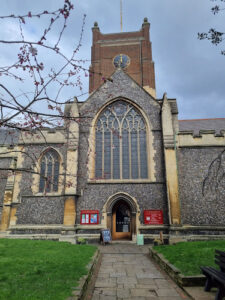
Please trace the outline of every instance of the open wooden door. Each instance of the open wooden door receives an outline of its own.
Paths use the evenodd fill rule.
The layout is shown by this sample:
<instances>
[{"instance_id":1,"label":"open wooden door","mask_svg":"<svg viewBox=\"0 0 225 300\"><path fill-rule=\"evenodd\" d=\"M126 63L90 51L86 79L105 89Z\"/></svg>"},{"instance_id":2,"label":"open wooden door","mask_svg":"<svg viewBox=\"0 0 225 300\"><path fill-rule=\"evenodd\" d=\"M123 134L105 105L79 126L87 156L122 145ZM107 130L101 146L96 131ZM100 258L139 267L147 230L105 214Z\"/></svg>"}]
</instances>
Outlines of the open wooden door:
<instances>
[{"instance_id":1,"label":"open wooden door","mask_svg":"<svg viewBox=\"0 0 225 300\"><path fill-rule=\"evenodd\" d=\"M129 206L124 200L120 200L114 205L113 209L112 228L112 239L114 240L121 239L125 239L130 240L132 236L131 223L131 211Z\"/></svg>"}]
</instances>

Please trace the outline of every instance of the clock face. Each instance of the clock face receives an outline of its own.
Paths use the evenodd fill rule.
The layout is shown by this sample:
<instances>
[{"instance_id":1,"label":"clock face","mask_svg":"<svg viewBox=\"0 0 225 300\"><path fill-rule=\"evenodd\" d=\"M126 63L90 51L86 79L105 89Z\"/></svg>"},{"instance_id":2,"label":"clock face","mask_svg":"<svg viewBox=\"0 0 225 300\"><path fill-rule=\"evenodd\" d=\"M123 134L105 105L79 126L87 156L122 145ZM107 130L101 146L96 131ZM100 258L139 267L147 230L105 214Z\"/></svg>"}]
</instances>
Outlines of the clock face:
<instances>
[{"instance_id":1,"label":"clock face","mask_svg":"<svg viewBox=\"0 0 225 300\"><path fill-rule=\"evenodd\" d=\"M126 68L130 63L130 59L127 55L123 54L121 54L117 55L115 58L114 56L113 63L116 68Z\"/></svg>"}]
</instances>

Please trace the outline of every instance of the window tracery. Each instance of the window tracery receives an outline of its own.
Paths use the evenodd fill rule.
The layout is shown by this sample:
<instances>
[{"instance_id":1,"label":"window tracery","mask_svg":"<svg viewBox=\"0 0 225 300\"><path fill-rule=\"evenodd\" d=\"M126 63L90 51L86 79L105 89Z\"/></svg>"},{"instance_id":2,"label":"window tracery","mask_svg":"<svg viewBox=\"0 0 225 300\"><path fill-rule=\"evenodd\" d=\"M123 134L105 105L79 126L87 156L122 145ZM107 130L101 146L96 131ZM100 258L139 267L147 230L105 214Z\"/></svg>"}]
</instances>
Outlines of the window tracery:
<instances>
[{"instance_id":1,"label":"window tracery","mask_svg":"<svg viewBox=\"0 0 225 300\"><path fill-rule=\"evenodd\" d=\"M55 150L51 149L44 153L42 157L40 164L40 173L39 192L42 192L40 193L46 192L50 193L51 192L56 192L58 191L59 171L59 156L58 154Z\"/></svg>"},{"instance_id":2,"label":"window tracery","mask_svg":"<svg viewBox=\"0 0 225 300\"><path fill-rule=\"evenodd\" d=\"M97 120L95 131L95 175L96 179L148 179L148 173L146 131L146 124L144 119L140 112L132 105L124 101L120 100L111 104L104 109Z\"/></svg>"}]
</instances>

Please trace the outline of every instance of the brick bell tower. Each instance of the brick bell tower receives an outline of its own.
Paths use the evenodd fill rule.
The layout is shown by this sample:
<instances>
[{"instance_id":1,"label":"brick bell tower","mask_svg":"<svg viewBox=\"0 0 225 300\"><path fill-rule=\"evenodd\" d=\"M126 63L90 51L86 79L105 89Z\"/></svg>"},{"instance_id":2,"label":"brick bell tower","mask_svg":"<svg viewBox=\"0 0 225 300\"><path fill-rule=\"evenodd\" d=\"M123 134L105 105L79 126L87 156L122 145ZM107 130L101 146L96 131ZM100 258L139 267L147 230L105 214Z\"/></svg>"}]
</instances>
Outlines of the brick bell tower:
<instances>
[{"instance_id":1,"label":"brick bell tower","mask_svg":"<svg viewBox=\"0 0 225 300\"><path fill-rule=\"evenodd\" d=\"M120 67L136 81L140 85L148 91L154 98L156 97L155 86L155 80L154 63L152 60L152 49L149 34L150 24L147 18L144 19L141 30L136 32L126 32L107 34L103 34L101 33L97 22L94 23L94 27L92 28L93 36L90 72L91 75L89 83L89 93L91 93L99 87L103 82L102 77L109 78L116 68Z\"/></svg>"}]
</instances>

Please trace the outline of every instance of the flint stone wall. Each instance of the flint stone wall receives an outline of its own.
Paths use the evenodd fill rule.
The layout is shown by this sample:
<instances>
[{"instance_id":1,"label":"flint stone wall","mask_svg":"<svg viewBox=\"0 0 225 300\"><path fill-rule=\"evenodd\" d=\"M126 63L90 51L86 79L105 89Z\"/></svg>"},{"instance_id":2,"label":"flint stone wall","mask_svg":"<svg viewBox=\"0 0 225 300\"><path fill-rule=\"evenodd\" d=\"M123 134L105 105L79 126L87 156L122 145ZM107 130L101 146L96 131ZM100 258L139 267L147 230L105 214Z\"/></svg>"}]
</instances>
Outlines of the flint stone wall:
<instances>
[{"instance_id":1,"label":"flint stone wall","mask_svg":"<svg viewBox=\"0 0 225 300\"><path fill-rule=\"evenodd\" d=\"M25 155L23 162L23 168L27 169L28 170L33 170L34 168L33 167L35 163L37 163L38 160L44 151L50 148L52 148L58 151L58 152L61 156L63 160L62 162L62 166L65 167L66 163L66 145L62 144L46 144L42 145L26 145L24 151L30 154L30 158L26 156ZM32 190L31 187L32 186L34 177L33 177L32 173L28 172L23 172L22 177L22 181L21 179L20 186L21 196L27 195L32 196L33 196ZM65 184L65 182L62 183Z\"/></svg>"},{"instance_id":2,"label":"flint stone wall","mask_svg":"<svg viewBox=\"0 0 225 300\"><path fill-rule=\"evenodd\" d=\"M164 224L168 224L168 213L166 201L166 192L164 184L129 184L87 184L82 197L79 197L77 204L77 224L81 223L80 222L80 214L81 210L85 210L92 209L99 210L100 216L100 223L101 221L101 212L104 205L109 198L116 193L121 192L128 193L132 197L133 197L137 200L139 207L141 211L140 220L143 224L143 210L152 209L163 210Z\"/></svg>"},{"instance_id":3,"label":"flint stone wall","mask_svg":"<svg viewBox=\"0 0 225 300\"><path fill-rule=\"evenodd\" d=\"M179 180L179 189L181 205L182 222L183 224L198 225L225 225L225 175L225 148L217 147L200 147L198 148L182 148L178 150Z\"/></svg>"},{"instance_id":4,"label":"flint stone wall","mask_svg":"<svg viewBox=\"0 0 225 300\"><path fill-rule=\"evenodd\" d=\"M24 172L22 175L22 179L20 183L21 202L18 206L16 215L17 217L17 224L63 224L64 208L64 199L62 196L48 197L49 194L38 197L34 197L31 187L33 183L33 175L29 172ZM33 158L25 157L23 163L23 168L30 169L39 158L46 149L51 148L56 149L61 155L63 159L62 163L65 168L66 161L66 146L62 144L51 144L45 145L26 145L25 150Z\"/></svg>"},{"instance_id":5,"label":"flint stone wall","mask_svg":"<svg viewBox=\"0 0 225 300\"><path fill-rule=\"evenodd\" d=\"M79 159L78 184L78 193L83 196L78 197L77 206L77 218L76 222L80 224L80 211L83 209L98 209L100 213L108 198L118 192L123 192L128 193L131 197L135 197L141 210L141 222L143 222L143 209L159 209L163 210L164 218L164 223L168 223L168 216L166 194L163 160L162 134L161 123L161 107L156 101L122 71L116 71L112 76L112 82L108 81L94 93L90 97L84 104L80 104L80 116L85 118L80 123ZM155 162L155 171L156 183L143 183L139 184L133 183L116 183L112 184L108 183L100 184L96 184L88 183L88 168L90 151L88 142L89 140L91 125L94 118L98 113L101 108L111 100L117 98L120 99L129 99L142 108L148 119L154 140L153 146L154 150L153 158Z\"/></svg>"},{"instance_id":6,"label":"flint stone wall","mask_svg":"<svg viewBox=\"0 0 225 300\"><path fill-rule=\"evenodd\" d=\"M17 224L63 224L64 208L64 197L49 197L26 197L22 198L21 204L19 205L16 213L17 219Z\"/></svg>"}]
</instances>

